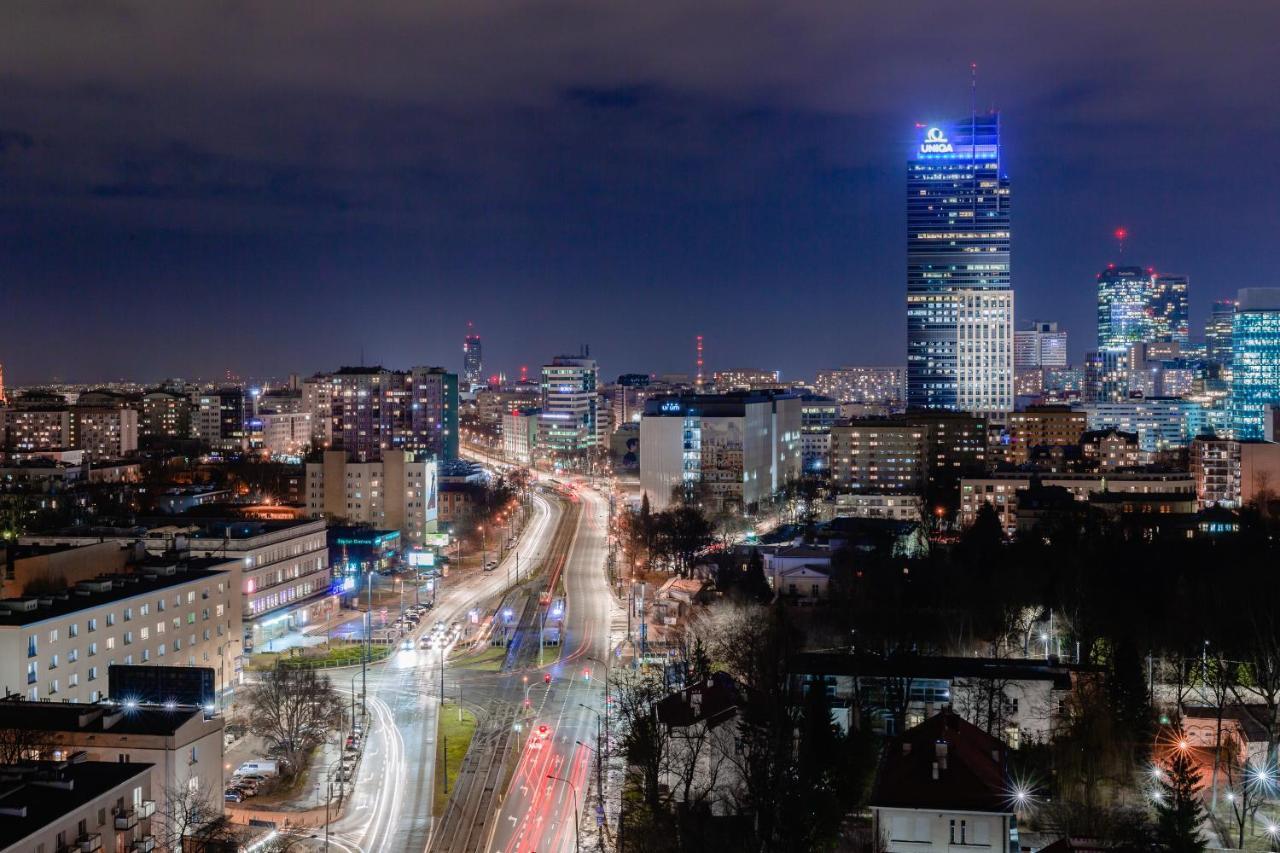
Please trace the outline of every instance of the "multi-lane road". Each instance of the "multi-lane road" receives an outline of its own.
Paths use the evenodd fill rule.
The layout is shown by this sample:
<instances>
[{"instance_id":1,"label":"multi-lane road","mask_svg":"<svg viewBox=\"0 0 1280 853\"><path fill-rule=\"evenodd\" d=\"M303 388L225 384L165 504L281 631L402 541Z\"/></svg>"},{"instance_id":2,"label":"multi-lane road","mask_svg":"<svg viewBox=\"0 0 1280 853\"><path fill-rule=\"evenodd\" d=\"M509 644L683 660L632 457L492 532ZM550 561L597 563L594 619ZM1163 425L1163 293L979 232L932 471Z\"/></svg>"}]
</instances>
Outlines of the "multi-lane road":
<instances>
[{"instance_id":1,"label":"multi-lane road","mask_svg":"<svg viewBox=\"0 0 1280 853\"><path fill-rule=\"evenodd\" d=\"M582 488L569 500L533 493L531 518L507 562L519 557L523 569L541 566L559 574L567 604L561 647L547 650L545 667L525 656L526 672L493 674L491 689L475 689L474 674L454 673L446 660L443 667L444 695L454 700L461 675L472 705L503 689L499 679L529 678L531 708L520 716L520 740L546 726L547 737L525 745L509 788L491 799L502 804L497 820L486 820L483 834L469 842L469 849L488 851L567 851L575 846L574 807L587 791L587 772L594 767L598 713L604 711L604 674L614 605L603 569L607 546L608 502L595 492ZM436 724L440 708L442 660L449 650L404 649L368 672L368 735L355 789L342 818L330 826L330 842L336 849L354 852L437 850L438 817L431 816L436 764ZM462 621L472 608L497 599L507 585L509 567L505 562L492 572L477 572L448 580L424 623ZM337 679L339 689L350 689L350 677ZM551 686L543 684L544 671L552 674Z\"/></svg>"}]
</instances>

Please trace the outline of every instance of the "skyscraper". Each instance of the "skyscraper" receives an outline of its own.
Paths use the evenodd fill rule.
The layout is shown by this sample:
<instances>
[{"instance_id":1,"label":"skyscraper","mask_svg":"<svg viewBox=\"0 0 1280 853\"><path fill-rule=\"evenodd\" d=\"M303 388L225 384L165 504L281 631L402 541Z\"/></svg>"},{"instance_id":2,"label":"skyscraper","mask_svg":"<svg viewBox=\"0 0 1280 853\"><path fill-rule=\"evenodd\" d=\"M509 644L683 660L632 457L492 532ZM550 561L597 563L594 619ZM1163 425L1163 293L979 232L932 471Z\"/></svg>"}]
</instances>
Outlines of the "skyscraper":
<instances>
[{"instance_id":1,"label":"skyscraper","mask_svg":"<svg viewBox=\"0 0 1280 853\"><path fill-rule=\"evenodd\" d=\"M1247 288L1239 291L1233 319L1232 338L1232 375L1228 405L1229 423L1235 438L1245 440L1260 440L1265 438L1265 410L1268 405L1280 405L1280 288Z\"/></svg>"},{"instance_id":2,"label":"skyscraper","mask_svg":"<svg viewBox=\"0 0 1280 853\"><path fill-rule=\"evenodd\" d=\"M1155 287L1153 274L1140 267L1109 264L1097 277L1097 350L1126 350L1131 344L1153 341L1153 326L1150 305Z\"/></svg>"},{"instance_id":3,"label":"skyscraper","mask_svg":"<svg viewBox=\"0 0 1280 853\"><path fill-rule=\"evenodd\" d=\"M1236 300L1218 300L1213 303L1212 311L1205 327L1206 359L1221 365L1229 366L1232 359L1232 331L1236 304Z\"/></svg>"},{"instance_id":4,"label":"skyscraper","mask_svg":"<svg viewBox=\"0 0 1280 853\"><path fill-rule=\"evenodd\" d=\"M1153 341L1176 343L1185 348L1189 343L1189 311L1188 307L1189 287L1189 278L1185 275L1159 273L1154 275L1153 290L1150 305Z\"/></svg>"},{"instance_id":5,"label":"skyscraper","mask_svg":"<svg viewBox=\"0 0 1280 853\"><path fill-rule=\"evenodd\" d=\"M1013 406L1013 294L1010 275L1010 205L1008 177L1002 174L998 113L969 117L947 124L922 126L915 153L908 163L907 200L907 402L910 407L950 410L962 409L986 415L1007 413Z\"/></svg>"},{"instance_id":6,"label":"skyscraper","mask_svg":"<svg viewBox=\"0 0 1280 853\"><path fill-rule=\"evenodd\" d=\"M472 323L468 323L468 333L464 339L464 359L462 380L468 391L484 384L482 357L482 349L480 336L473 331Z\"/></svg>"}]
</instances>

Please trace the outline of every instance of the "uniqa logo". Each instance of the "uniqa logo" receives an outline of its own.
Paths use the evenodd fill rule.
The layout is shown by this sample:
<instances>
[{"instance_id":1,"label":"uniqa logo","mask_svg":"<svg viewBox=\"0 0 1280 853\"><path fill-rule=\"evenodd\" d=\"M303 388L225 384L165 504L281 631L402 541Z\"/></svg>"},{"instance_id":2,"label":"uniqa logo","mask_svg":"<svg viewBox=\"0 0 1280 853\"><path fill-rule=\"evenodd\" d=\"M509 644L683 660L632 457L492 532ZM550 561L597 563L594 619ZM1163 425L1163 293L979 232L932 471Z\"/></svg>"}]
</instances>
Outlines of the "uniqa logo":
<instances>
[{"instance_id":1,"label":"uniqa logo","mask_svg":"<svg viewBox=\"0 0 1280 853\"><path fill-rule=\"evenodd\" d=\"M931 127L926 132L925 139L920 146L920 153L924 154L939 153L953 153L953 147L940 127Z\"/></svg>"}]
</instances>

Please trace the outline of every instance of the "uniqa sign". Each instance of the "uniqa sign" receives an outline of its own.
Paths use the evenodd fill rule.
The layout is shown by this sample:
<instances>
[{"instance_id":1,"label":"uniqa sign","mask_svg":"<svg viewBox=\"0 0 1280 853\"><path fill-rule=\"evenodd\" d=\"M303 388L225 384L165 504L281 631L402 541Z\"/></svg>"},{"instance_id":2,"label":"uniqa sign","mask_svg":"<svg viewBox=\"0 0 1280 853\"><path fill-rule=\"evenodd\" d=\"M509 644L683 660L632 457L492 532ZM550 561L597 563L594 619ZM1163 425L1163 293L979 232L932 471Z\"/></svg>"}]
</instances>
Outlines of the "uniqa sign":
<instances>
[{"instance_id":1,"label":"uniqa sign","mask_svg":"<svg viewBox=\"0 0 1280 853\"><path fill-rule=\"evenodd\" d=\"M927 130L924 141L920 144L920 153L924 154L943 153L953 153L953 148L942 129L937 127L932 127Z\"/></svg>"}]
</instances>

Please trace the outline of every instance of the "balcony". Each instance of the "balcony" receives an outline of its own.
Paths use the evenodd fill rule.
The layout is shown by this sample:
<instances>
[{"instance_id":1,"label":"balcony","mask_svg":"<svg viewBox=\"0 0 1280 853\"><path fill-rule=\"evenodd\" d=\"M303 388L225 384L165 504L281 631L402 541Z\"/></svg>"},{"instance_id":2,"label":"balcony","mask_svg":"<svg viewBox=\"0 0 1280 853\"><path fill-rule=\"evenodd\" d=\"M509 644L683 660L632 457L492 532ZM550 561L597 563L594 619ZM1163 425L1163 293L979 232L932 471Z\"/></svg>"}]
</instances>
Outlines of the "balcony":
<instances>
[{"instance_id":1,"label":"balcony","mask_svg":"<svg viewBox=\"0 0 1280 853\"><path fill-rule=\"evenodd\" d=\"M147 835L133 841L129 849L133 853L148 853L156 849L156 841L153 836Z\"/></svg>"},{"instance_id":2,"label":"balcony","mask_svg":"<svg viewBox=\"0 0 1280 853\"><path fill-rule=\"evenodd\" d=\"M92 853L102 849L102 837L100 833L86 833L78 838L76 842L76 849L83 853Z\"/></svg>"},{"instance_id":3,"label":"balcony","mask_svg":"<svg viewBox=\"0 0 1280 853\"><path fill-rule=\"evenodd\" d=\"M125 809L127 810L115 812L114 821L114 826L117 831L126 831L136 826L139 820L139 815L135 809Z\"/></svg>"},{"instance_id":4,"label":"balcony","mask_svg":"<svg viewBox=\"0 0 1280 853\"><path fill-rule=\"evenodd\" d=\"M140 803L138 810L141 818L145 819L153 816L156 809L155 801L151 800L145 800Z\"/></svg>"}]
</instances>

